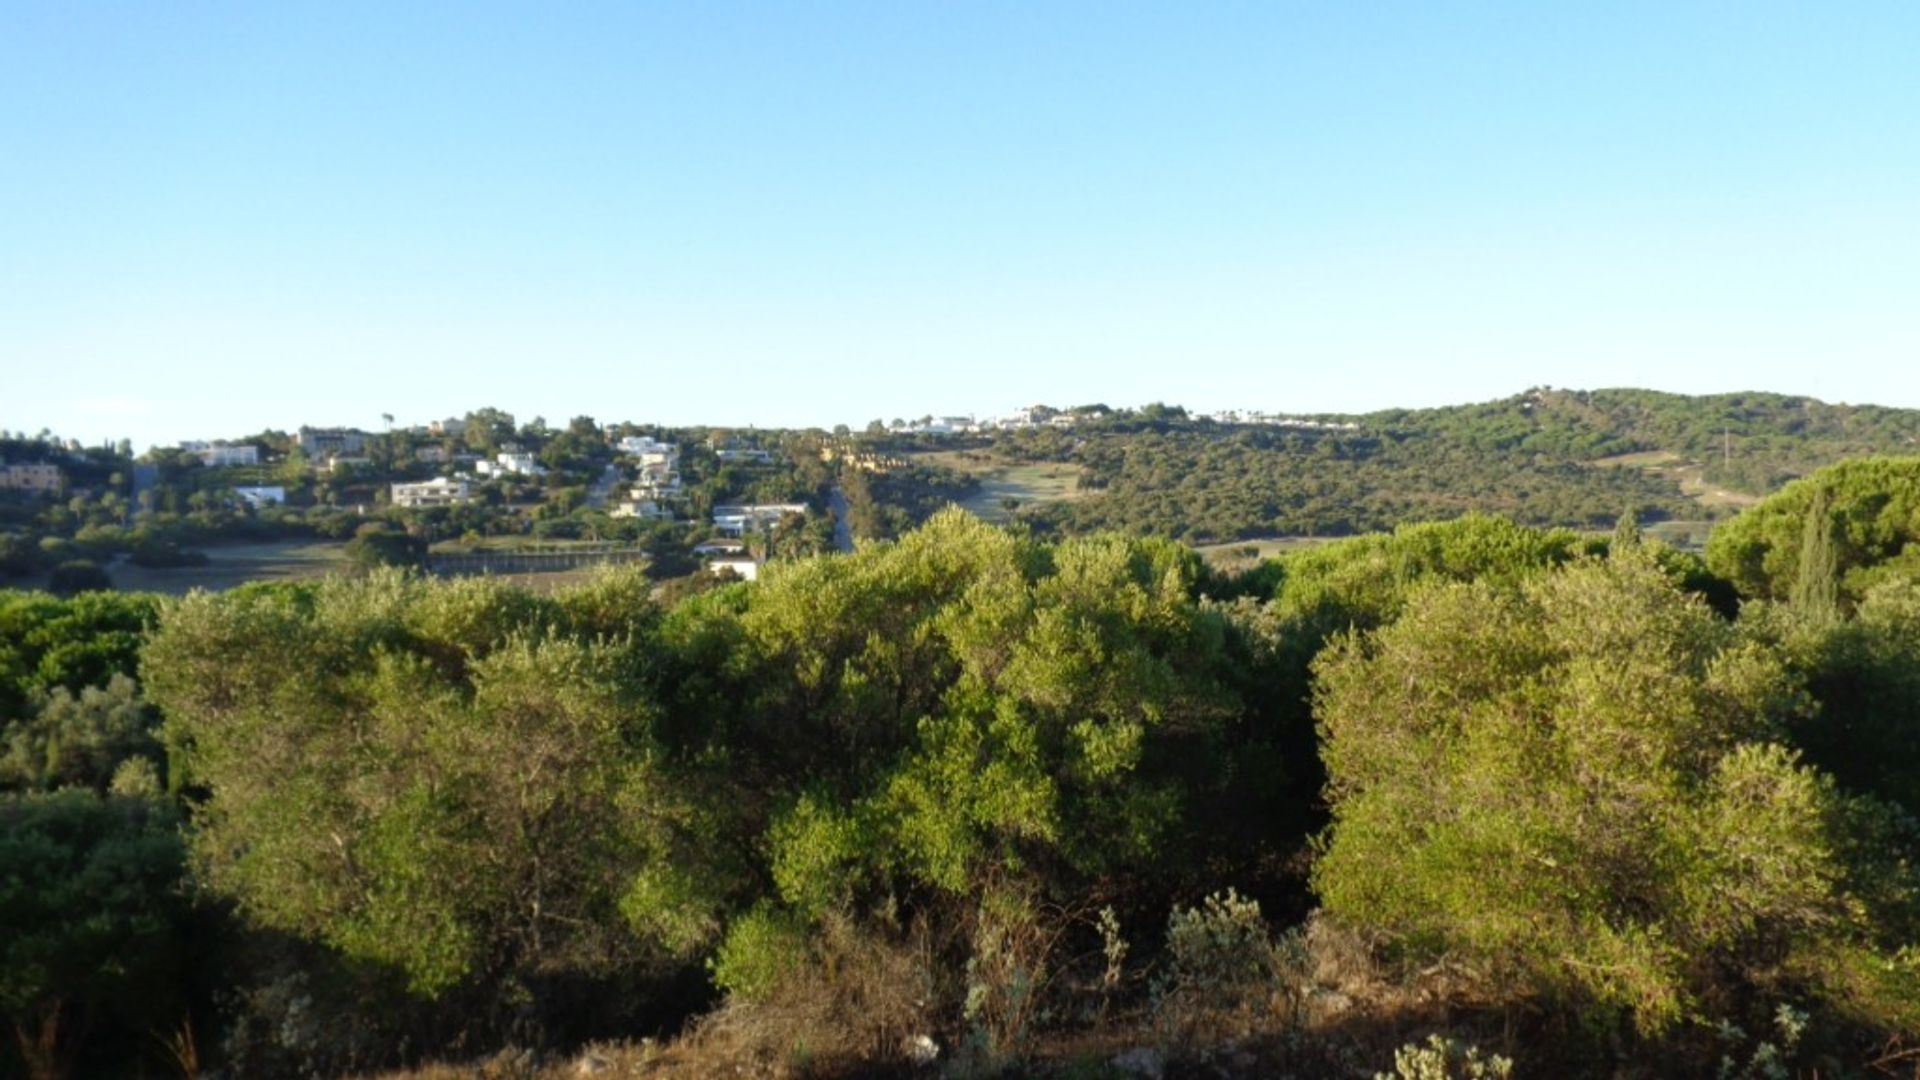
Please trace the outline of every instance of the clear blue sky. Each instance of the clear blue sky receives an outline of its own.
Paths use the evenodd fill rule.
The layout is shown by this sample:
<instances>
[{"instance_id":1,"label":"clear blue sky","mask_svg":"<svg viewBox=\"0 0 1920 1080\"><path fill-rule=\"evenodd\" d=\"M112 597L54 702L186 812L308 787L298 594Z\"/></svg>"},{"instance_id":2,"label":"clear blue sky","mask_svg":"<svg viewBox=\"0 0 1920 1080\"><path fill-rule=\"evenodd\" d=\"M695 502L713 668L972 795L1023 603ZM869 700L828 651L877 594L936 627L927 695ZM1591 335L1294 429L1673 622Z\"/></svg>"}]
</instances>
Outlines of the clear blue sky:
<instances>
[{"instance_id":1,"label":"clear blue sky","mask_svg":"<svg viewBox=\"0 0 1920 1080\"><path fill-rule=\"evenodd\" d=\"M1913 3L933 3L121 3L0 1L0 427L151 442L317 424L421 421L491 404L527 417L804 426L1092 401L1329 412L1490 399L1537 385L1771 390L1920 407L1920 6Z\"/></svg>"}]
</instances>

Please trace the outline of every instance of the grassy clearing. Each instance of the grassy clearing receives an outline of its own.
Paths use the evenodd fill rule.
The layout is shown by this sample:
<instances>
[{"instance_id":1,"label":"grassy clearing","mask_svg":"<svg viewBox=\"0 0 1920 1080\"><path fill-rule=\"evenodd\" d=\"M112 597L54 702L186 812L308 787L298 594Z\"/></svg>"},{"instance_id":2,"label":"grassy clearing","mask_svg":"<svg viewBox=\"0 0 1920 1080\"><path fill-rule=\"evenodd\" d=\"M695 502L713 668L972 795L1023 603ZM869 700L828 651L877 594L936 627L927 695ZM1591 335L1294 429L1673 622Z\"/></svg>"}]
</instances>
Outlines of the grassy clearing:
<instances>
[{"instance_id":1,"label":"grassy clearing","mask_svg":"<svg viewBox=\"0 0 1920 1080\"><path fill-rule=\"evenodd\" d=\"M579 549L601 549L611 546L621 546L613 541L557 538L536 540L526 535L481 536L471 543L461 538L443 540L431 545L435 553L461 554L487 552L517 553L522 552L562 552Z\"/></svg>"},{"instance_id":2,"label":"grassy clearing","mask_svg":"<svg viewBox=\"0 0 1920 1080\"><path fill-rule=\"evenodd\" d=\"M210 561L205 566L170 568L142 568L121 560L107 568L115 586L122 590L182 595L194 589L224 591L250 582L311 580L351 569L344 555L344 543L300 541L217 546L205 549ZM552 570L494 574L503 582L539 593L548 593L589 582L599 569L598 564ZM28 583L34 587L44 587L44 579ZM458 545L447 549L459 553Z\"/></svg>"},{"instance_id":3,"label":"grassy clearing","mask_svg":"<svg viewBox=\"0 0 1920 1080\"><path fill-rule=\"evenodd\" d=\"M1078 467L1070 463L1058 462L1010 463L976 451L939 451L915 455L917 460L966 473L979 479L980 488L974 495L960 504L962 508L986 521L997 523L1007 521L1025 507L1075 499L1081 496ZM1006 500L1014 500L1014 506L1009 508Z\"/></svg>"},{"instance_id":4,"label":"grassy clearing","mask_svg":"<svg viewBox=\"0 0 1920 1080\"><path fill-rule=\"evenodd\" d=\"M1604 467L1629 467L1654 468L1682 463L1682 459L1677 455L1669 451L1646 451L1609 456L1593 460L1591 464Z\"/></svg>"},{"instance_id":5,"label":"grassy clearing","mask_svg":"<svg viewBox=\"0 0 1920 1080\"><path fill-rule=\"evenodd\" d=\"M1675 466L1671 471L1677 476L1682 493L1702 506L1712 510L1735 511L1743 510L1762 501L1763 496L1732 491L1712 485L1704 479L1702 467L1696 465Z\"/></svg>"},{"instance_id":6,"label":"grassy clearing","mask_svg":"<svg viewBox=\"0 0 1920 1080\"><path fill-rule=\"evenodd\" d=\"M1004 467L1006 463L1000 460L989 451L967 450L963 451L925 451L907 455L910 460L921 463L979 476Z\"/></svg>"},{"instance_id":7,"label":"grassy clearing","mask_svg":"<svg viewBox=\"0 0 1920 1080\"><path fill-rule=\"evenodd\" d=\"M207 546L208 563L201 566L166 568L142 568L120 559L107 569L119 589L181 595L195 588L221 592L252 581L285 581L311 579L347 569L343 542L311 541L284 541L267 543Z\"/></svg>"},{"instance_id":8,"label":"grassy clearing","mask_svg":"<svg viewBox=\"0 0 1920 1080\"><path fill-rule=\"evenodd\" d=\"M1670 520L1650 524L1644 527L1644 535L1678 548L1696 551L1702 550L1716 522L1704 520Z\"/></svg>"},{"instance_id":9,"label":"grassy clearing","mask_svg":"<svg viewBox=\"0 0 1920 1080\"><path fill-rule=\"evenodd\" d=\"M1195 551L1216 568L1229 571L1247 569L1261 562L1290 552L1318 546L1332 542L1337 538L1290 536L1248 539L1214 544L1195 545Z\"/></svg>"},{"instance_id":10,"label":"grassy clearing","mask_svg":"<svg viewBox=\"0 0 1920 1080\"><path fill-rule=\"evenodd\" d=\"M1668 478L1675 482L1683 496L1692 500L1706 510L1722 515L1743 510L1761 501L1763 497L1729 490L1710 483L1704 478L1704 469L1699 463L1688 461L1669 451L1649 451L1614 456L1595 460L1592 464L1604 467L1639 468Z\"/></svg>"}]
</instances>

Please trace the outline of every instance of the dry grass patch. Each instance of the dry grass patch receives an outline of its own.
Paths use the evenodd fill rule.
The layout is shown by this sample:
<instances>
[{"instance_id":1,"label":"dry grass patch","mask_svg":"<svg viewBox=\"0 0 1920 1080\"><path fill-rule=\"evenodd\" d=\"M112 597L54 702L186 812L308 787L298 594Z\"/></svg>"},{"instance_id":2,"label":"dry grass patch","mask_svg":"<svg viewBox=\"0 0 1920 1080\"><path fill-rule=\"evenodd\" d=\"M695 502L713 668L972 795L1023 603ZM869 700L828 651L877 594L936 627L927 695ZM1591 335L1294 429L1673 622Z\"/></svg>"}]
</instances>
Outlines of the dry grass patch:
<instances>
[{"instance_id":1,"label":"dry grass patch","mask_svg":"<svg viewBox=\"0 0 1920 1080\"><path fill-rule=\"evenodd\" d=\"M344 542L318 541L286 541L269 543L208 545L204 550L209 560L202 566L142 568L122 559L107 568L117 589L182 595L195 588L222 591L255 581L290 581L309 580L348 570Z\"/></svg>"},{"instance_id":2,"label":"dry grass patch","mask_svg":"<svg viewBox=\"0 0 1920 1080\"><path fill-rule=\"evenodd\" d=\"M1312 548L1347 538L1288 536L1284 537L1268 537L1195 545L1194 550L1215 569L1231 572L1249 569L1267 560L1295 551Z\"/></svg>"},{"instance_id":3,"label":"dry grass patch","mask_svg":"<svg viewBox=\"0 0 1920 1080\"><path fill-rule=\"evenodd\" d=\"M914 1039L934 1031L939 993L933 936L924 921L902 930L835 914L824 919L804 957L797 960L758 1001L733 999L694 1023L687 1033L648 1060L649 1076L693 1078L725 1074L785 1078L870 1074L909 1067Z\"/></svg>"}]
</instances>

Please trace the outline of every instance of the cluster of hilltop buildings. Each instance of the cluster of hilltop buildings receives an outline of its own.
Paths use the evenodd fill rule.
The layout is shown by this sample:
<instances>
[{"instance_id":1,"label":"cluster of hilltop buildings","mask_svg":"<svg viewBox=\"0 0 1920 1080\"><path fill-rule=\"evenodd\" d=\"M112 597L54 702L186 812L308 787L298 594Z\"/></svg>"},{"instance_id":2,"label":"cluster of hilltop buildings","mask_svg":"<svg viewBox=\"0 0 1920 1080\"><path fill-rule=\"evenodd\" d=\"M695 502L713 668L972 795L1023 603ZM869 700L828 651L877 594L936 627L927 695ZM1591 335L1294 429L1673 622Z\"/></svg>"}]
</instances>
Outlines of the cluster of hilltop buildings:
<instances>
[{"instance_id":1,"label":"cluster of hilltop buildings","mask_svg":"<svg viewBox=\"0 0 1920 1080\"><path fill-rule=\"evenodd\" d=\"M459 472L423 481L390 484L390 503L397 508L418 509L459 505L473 499L476 480L503 477L537 478L547 473L533 454L509 447L490 458L468 453L451 453L443 443L419 447L415 454L421 461L459 468ZM631 483L610 507L610 516L658 521L678 521L674 507L684 494L678 445L637 434L620 439L615 448L633 471ZM371 433L351 428L319 428L302 426L294 439L299 451L317 468L332 471L344 466L366 463ZM712 524L721 534L735 538L772 528L786 513L805 513L805 506L781 504L715 507ZM197 457L209 468L259 466L261 448L251 443L182 442L179 450ZM57 468L22 466L0 473L0 485L54 490L60 482ZM725 464L766 465L775 461L772 451L750 448L721 448L714 455ZM256 507L285 501L284 488L241 486L234 489L243 500ZM456 438L464 434L467 421L449 419L409 430L428 437Z\"/></svg>"},{"instance_id":2,"label":"cluster of hilltop buildings","mask_svg":"<svg viewBox=\"0 0 1920 1080\"><path fill-rule=\"evenodd\" d=\"M296 444L305 457L319 467L328 469L357 461L364 462L366 442L372 435L354 429L301 427L297 433ZM261 463L260 446L251 443L223 441L183 441L177 445L181 453L198 458L207 468L240 467L255 467Z\"/></svg>"},{"instance_id":3,"label":"cluster of hilltop buildings","mask_svg":"<svg viewBox=\"0 0 1920 1080\"><path fill-rule=\"evenodd\" d=\"M670 504L682 495L682 482L678 467L680 453L677 445L658 441L650 436L627 436L617 444L618 453L632 460L636 475L624 498L610 509L610 516L645 520L672 521L675 517Z\"/></svg>"},{"instance_id":4,"label":"cluster of hilltop buildings","mask_svg":"<svg viewBox=\"0 0 1920 1080\"><path fill-rule=\"evenodd\" d=\"M512 476L535 478L546 475L548 470L539 464L533 454L515 450L502 450L490 459L472 454L455 455L453 463L471 466L471 473L458 473L421 482L398 482L390 485L390 496L393 505L404 508L419 508L457 504L470 500L473 478L498 478ZM446 457L421 457L423 461L444 462Z\"/></svg>"},{"instance_id":5,"label":"cluster of hilltop buildings","mask_svg":"<svg viewBox=\"0 0 1920 1080\"><path fill-rule=\"evenodd\" d=\"M621 495L609 505L611 517L666 522L679 520L675 508L685 494L680 468L680 447L648 436L627 436L615 445L633 477ZM715 506L710 521L718 535L735 539L770 530L789 514L806 514L805 504L751 504ZM396 507L419 508L453 505L468 501L472 496L470 480L455 475L417 483L396 483L391 486L391 500ZM481 475L513 473L538 476L539 466L532 464L531 456L501 453L494 462L481 462ZM773 452L759 449L719 449L715 453L720 462L740 464L772 464Z\"/></svg>"},{"instance_id":6,"label":"cluster of hilltop buildings","mask_svg":"<svg viewBox=\"0 0 1920 1080\"><path fill-rule=\"evenodd\" d=\"M889 433L942 436L982 433L1003 430L1017 430L1041 427L1072 427L1079 419L1078 415L1059 411L1047 406L1032 406L1001 417L977 418L970 416L927 417L913 422L896 420L888 426Z\"/></svg>"},{"instance_id":7,"label":"cluster of hilltop buildings","mask_svg":"<svg viewBox=\"0 0 1920 1080\"><path fill-rule=\"evenodd\" d=\"M676 444L665 443L648 436L628 436L616 445L621 455L631 461L635 476L623 499L613 505L609 516L659 521L676 521L674 506L684 493L679 466L680 451ZM717 534L736 539L754 533L768 531L788 514L806 514L807 508L802 504L715 505L710 518ZM757 465L771 464L775 459L771 450L721 448L714 453L721 463Z\"/></svg>"},{"instance_id":8,"label":"cluster of hilltop buildings","mask_svg":"<svg viewBox=\"0 0 1920 1080\"><path fill-rule=\"evenodd\" d=\"M1256 425L1320 431L1349 431L1358 429L1358 424L1350 422L1322 421L1256 411L1232 410L1224 410L1201 417L1217 423L1229 425Z\"/></svg>"},{"instance_id":9,"label":"cluster of hilltop buildings","mask_svg":"<svg viewBox=\"0 0 1920 1080\"><path fill-rule=\"evenodd\" d=\"M944 436L1021 430L1045 427L1071 428L1085 418L1080 411L1063 411L1038 404L1001 417L980 419L970 416L927 417L913 422L896 420L886 428L892 434ZM1341 431L1356 430L1359 425L1349 422L1323 421L1251 410L1224 410L1198 417L1227 425L1260 425L1308 430Z\"/></svg>"}]
</instances>

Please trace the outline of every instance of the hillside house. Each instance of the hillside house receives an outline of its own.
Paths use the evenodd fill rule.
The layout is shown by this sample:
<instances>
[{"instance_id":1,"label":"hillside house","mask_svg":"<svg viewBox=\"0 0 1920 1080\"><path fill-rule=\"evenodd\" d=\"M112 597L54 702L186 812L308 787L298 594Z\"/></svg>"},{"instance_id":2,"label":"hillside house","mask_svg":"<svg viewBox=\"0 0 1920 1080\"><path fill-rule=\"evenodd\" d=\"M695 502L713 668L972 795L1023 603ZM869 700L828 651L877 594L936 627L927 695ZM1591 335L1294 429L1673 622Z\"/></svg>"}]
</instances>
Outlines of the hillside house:
<instances>
[{"instance_id":1,"label":"hillside house","mask_svg":"<svg viewBox=\"0 0 1920 1080\"><path fill-rule=\"evenodd\" d=\"M712 524L721 535L737 539L750 533L769 532L788 514L804 515L807 511L805 504L758 504L754 505L726 505L713 507Z\"/></svg>"},{"instance_id":2,"label":"hillside house","mask_svg":"<svg viewBox=\"0 0 1920 1080\"><path fill-rule=\"evenodd\" d=\"M515 475L533 477L545 475L547 470L538 464L533 454L522 452L508 452L504 451L497 454L494 462L480 461L475 466L476 472L483 476L496 476Z\"/></svg>"},{"instance_id":3,"label":"hillside house","mask_svg":"<svg viewBox=\"0 0 1920 1080\"><path fill-rule=\"evenodd\" d=\"M17 463L0 466L0 490L9 490L56 495L64 490L67 481L63 472L57 465L46 463Z\"/></svg>"},{"instance_id":4,"label":"hillside house","mask_svg":"<svg viewBox=\"0 0 1920 1080\"><path fill-rule=\"evenodd\" d=\"M453 505L469 501L471 496L468 481L442 477L429 481L414 483L396 483L391 485L391 501L394 506L405 508L420 508Z\"/></svg>"},{"instance_id":5,"label":"hillside house","mask_svg":"<svg viewBox=\"0 0 1920 1080\"><path fill-rule=\"evenodd\" d=\"M634 497L617 504L609 511L609 516L615 518L627 518L652 521L674 521L674 516L671 510L648 498Z\"/></svg>"},{"instance_id":6,"label":"hillside house","mask_svg":"<svg viewBox=\"0 0 1920 1080\"><path fill-rule=\"evenodd\" d=\"M757 581L760 563L751 557L741 556L730 556L711 560L707 565L708 574L721 575L730 572L747 581Z\"/></svg>"},{"instance_id":7,"label":"hillside house","mask_svg":"<svg viewBox=\"0 0 1920 1080\"><path fill-rule=\"evenodd\" d=\"M969 416L933 417L921 421L892 425L892 430L898 433L944 436L978 432L981 428L974 418Z\"/></svg>"},{"instance_id":8,"label":"hillside house","mask_svg":"<svg viewBox=\"0 0 1920 1080\"><path fill-rule=\"evenodd\" d=\"M228 467L251 467L259 464L259 447L249 444L239 445L194 441L180 443L181 452L197 457L207 468Z\"/></svg>"},{"instance_id":9,"label":"hillside house","mask_svg":"<svg viewBox=\"0 0 1920 1080\"><path fill-rule=\"evenodd\" d=\"M656 500L678 498L682 493L682 481L679 473L666 464L656 464L641 467L632 490L635 497Z\"/></svg>"},{"instance_id":10,"label":"hillside house","mask_svg":"<svg viewBox=\"0 0 1920 1080\"><path fill-rule=\"evenodd\" d=\"M309 459L318 460L324 458L358 456L364 454L370 434L356 429L344 428L317 428L302 426L297 433L298 444Z\"/></svg>"},{"instance_id":11,"label":"hillside house","mask_svg":"<svg viewBox=\"0 0 1920 1080\"><path fill-rule=\"evenodd\" d=\"M660 442L649 436L626 436L617 444L619 453L636 459L636 463L642 466L653 465L673 466L678 461L679 453L677 444Z\"/></svg>"}]
</instances>

